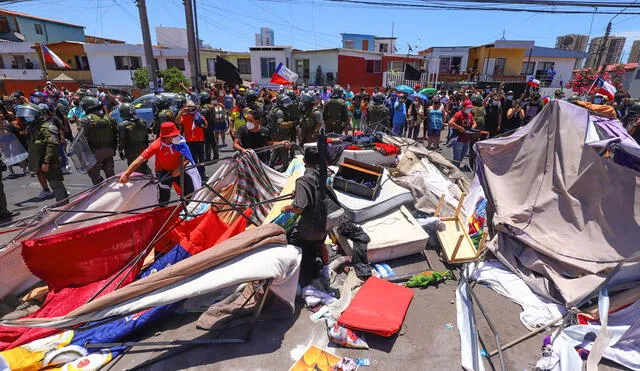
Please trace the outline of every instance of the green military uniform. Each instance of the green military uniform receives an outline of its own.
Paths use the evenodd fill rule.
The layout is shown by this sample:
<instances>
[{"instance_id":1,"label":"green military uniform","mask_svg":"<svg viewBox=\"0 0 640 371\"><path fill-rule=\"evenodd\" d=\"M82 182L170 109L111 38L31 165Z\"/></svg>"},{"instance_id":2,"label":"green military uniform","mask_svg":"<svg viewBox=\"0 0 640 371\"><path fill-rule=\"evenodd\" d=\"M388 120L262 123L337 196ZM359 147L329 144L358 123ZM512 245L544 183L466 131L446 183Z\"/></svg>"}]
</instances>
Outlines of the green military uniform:
<instances>
[{"instance_id":1,"label":"green military uniform","mask_svg":"<svg viewBox=\"0 0 640 371\"><path fill-rule=\"evenodd\" d=\"M216 114L213 105L209 103L205 103L200 105L201 113L207 121L208 125L204 130L205 142L205 161L209 161L214 160L219 158L219 150L216 139L214 131L214 124L216 121Z\"/></svg>"},{"instance_id":2,"label":"green military uniform","mask_svg":"<svg viewBox=\"0 0 640 371\"><path fill-rule=\"evenodd\" d=\"M64 178L61 170L59 153L58 150L60 142L60 133L58 127L51 121L47 121L39 125L33 127L28 145L29 149L29 169L33 172L41 172L41 167L44 163L49 165L49 170L46 172L42 172L47 180L54 194L57 202L66 198L68 194L63 182Z\"/></svg>"},{"instance_id":3,"label":"green military uniform","mask_svg":"<svg viewBox=\"0 0 640 371\"><path fill-rule=\"evenodd\" d=\"M384 128L391 129L391 124L389 118L389 109L382 104L375 104L371 103L367 109L366 120L367 132L382 130Z\"/></svg>"},{"instance_id":4,"label":"green military uniform","mask_svg":"<svg viewBox=\"0 0 640 371\"><path fill-rule=\"evenodd\" d=\"M327 133L333 133L342 134L347 127L348 121L348 113L346 105L344 100L342 99L332 97L326 104L324 110L324 115L323 115Z\"/></svg>"},{"instance_id":5,"label":"green military uniform","mask_svg":"<svg viewBox=\"0 0 640 371\"><path fill-rule=\"evenodd\" d=\"M124 152L124 155L127 161L127 165L129 165L145 150L149 143L148 134L148 130L145 123L142 119L130 117L118 124L118 129L119 139L118 143L119 147L118 150L120 153ZM151 174L151 171L146 162L138 168L138 172L146 174Z\"/></svg>"},{"instance_id":6,"label":"green military uniform","mask_svg":"<svg viewBox=\"0 0 640 371\"><path fill-rule=\"evenodd\" d=\"M305 143L315 142L320 132L321 128L324 124L322 111L317 107L312 107L306 111L302 113L300 120L300 129L301 145Z\"/></svg>"},{"instance_id":7,"label":"green military uniform","mask_svg":"<svg viewBox=\"0 0 640 371\"><path fill-rule=\"evenodd\" d=\"M118 130L116 121L110 116L101 114L101 111L90 112L86 117L81 119L81 125L84 129L84 134L86 137L90 148L96 158L96 163L87 173L94 185L101 183L104 179L99 172L103 170L107 178L114 176L114 157L118 139Z\"/></svg>"}]
</instances>

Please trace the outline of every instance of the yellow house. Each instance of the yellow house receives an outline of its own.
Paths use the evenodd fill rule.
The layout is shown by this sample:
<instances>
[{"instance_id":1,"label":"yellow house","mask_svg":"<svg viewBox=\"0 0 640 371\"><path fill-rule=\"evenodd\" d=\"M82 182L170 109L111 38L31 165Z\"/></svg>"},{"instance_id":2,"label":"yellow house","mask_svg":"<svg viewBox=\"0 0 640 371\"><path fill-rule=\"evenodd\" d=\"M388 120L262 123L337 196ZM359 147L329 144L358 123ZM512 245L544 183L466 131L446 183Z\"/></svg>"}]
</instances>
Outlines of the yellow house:
<instances>
[{"instance_id":1,"label":"yellow house","mask_svg":"<svg viewBox=\"0 0 640 371\"><path fill-rule=\"evenodd\" d=\"M510 82L525 81L526 76L521 75L522 62L527 51L534 47L534 41L502 40L497 40L493 43L469 48L468 66L467 71L476 73L481 81L501 81Z\"/></svg>"},{"instance_id":2,"label":"yellow house","mask_svg":"<svg viewBox=\"0 0 640 371\"><path fill-rule=\"evenodd\" d=\"M215 80L215 61L217 56L220 56L230 62L239 69L241 78L247 81L251 80L251 65L250 54L247 52L239 52L225 51L214 49L200 49L199 52L201 75L207 76L207 79L212 82Z\"/></svg>"}]
</instances>

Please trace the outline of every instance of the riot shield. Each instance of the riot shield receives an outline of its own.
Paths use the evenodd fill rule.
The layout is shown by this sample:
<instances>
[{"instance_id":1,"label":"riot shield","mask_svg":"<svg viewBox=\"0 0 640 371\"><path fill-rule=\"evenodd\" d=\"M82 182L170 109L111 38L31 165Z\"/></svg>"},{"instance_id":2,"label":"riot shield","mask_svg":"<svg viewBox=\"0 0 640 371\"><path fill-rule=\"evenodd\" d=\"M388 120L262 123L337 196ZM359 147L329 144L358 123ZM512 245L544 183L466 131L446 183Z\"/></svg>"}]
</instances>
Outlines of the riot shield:
<instances>
[{"instance_id":1,"label":"riot shield","mask_svg":"<svg viewBox=\"0 0 640 371\"><path fill-rule=\"evenodd\" d=\"M28 153L20 142L14 134L6 130L2 129L0 132L0 152L2 156L3 162L8 166L14 165L23 161L27 159Z\"/></svg>"},{"instance_id":2,"label":"riot shield","mask_svg":"<svg viewBox=\"0 0 640 371\"><path fill-rule=\"evenodd\" d=\"M75 166L77 171L85 175L97 162L95 155L90 148L87 140L83 133L85 128L81 128L74 139L69 148L68 154Z\"/></svg>"}]
</instances>

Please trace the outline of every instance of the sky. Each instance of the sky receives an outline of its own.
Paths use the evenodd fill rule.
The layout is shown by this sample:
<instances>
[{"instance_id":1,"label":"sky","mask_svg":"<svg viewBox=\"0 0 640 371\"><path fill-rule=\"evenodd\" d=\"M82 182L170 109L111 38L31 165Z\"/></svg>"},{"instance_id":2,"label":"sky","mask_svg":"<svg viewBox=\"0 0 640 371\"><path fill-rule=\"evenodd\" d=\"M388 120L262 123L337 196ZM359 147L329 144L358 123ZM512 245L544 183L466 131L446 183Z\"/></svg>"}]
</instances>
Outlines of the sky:
<instances>
[{"instance_id":1,"label":"sky","mask_svg":"<svg viewBox=\"0 0 640 371\"><path fill-rule=\"evenodd\" d=\"M554 47L556 36L572 33L602 36L611 15L563 15L532 13L487 12L483 11L421 10L367 7L359 5L321 5L318 0L300 1L229 0L197 0L198 25L200 38L213 47L233 51L247 51L255 42L254 34L263 26L273 28L276 45L290 45L298 49L317 49L341 47L340 33L357 33L381 36L397 36L398 53L407 53L409 44L415 52L434 46L472 46L492 42L503 37L509 40L535 40L537 46ZM18 2L5 8L85 26L85 34L123 40L130 43L142 43L137 7L133 0L88 0L84 1L54 0ZM181 0L146 0L152 40L156 44L154 26L185 27L184 7ZM622 14L614 18L612 35L627 37L623 62L627 59L633 40L640 40L640 16Z\"/></svg>"}]
</instances>

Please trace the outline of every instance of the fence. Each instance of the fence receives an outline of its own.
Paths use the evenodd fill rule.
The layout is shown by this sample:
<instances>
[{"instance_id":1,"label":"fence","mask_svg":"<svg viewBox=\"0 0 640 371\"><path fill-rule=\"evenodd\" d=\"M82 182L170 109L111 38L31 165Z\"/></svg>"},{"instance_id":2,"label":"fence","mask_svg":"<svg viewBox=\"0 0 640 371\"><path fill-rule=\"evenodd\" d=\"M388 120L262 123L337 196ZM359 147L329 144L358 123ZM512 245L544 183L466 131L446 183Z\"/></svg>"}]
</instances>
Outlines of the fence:
<instances>
[{"instance_id":1,"label":"fence","mask_svg":"<svg viewBox=\"0 0 640 371\"><path fill-rule=\"evenodd\" d=\"M321 79L317 79L317 74L315 71L308 74L299 74L298 81L297 79L297 84L316 85L326 85L328 86L337 84L338 80L338 76L337 72L322 72Z\"/></svg>"},{"instance_id":2,"label":"fence","mask_svg":"<svg viewBox=\"0 0 640 371\"><path fill-rule=\"evenodd\" d=\"M527 76L523 75L482 75L479 77L479 81L488 82L495 82L514 83L527 82Z\"/></svg>"},{"instance_id":3,"label":"fence","mask_svg":"<svg viewBox=\"0 0 640 371\"><path fill-rule=\"evenodd\" d=\"M404 72L383 72L383 86L388 86L407 85L412 87L419 83L423 87L435 87L437 81L437 84L465 81L469 81L469 74L464 73L462 74L446 74L426 73L422 73L419 80L404 80Z\"/></svg>"}]
</instances>

